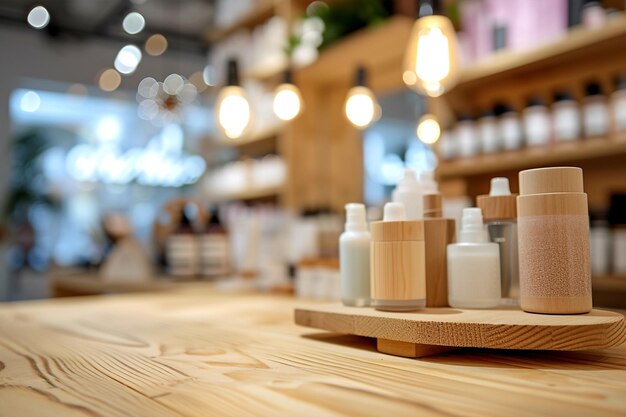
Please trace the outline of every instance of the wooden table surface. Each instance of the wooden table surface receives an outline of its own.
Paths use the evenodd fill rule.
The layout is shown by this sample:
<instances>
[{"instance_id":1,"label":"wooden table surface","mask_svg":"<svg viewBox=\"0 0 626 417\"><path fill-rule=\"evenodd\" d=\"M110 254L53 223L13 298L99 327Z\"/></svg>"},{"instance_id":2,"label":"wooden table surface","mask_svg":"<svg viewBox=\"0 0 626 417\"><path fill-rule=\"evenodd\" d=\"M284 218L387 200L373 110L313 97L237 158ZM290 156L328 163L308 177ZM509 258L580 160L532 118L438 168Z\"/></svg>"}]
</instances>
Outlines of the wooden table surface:
<instances>
[{"instance_id":1,"label":"wooden table surface","mask_svg":"<svg viewBox=\"0 0 626 417\"><path fill-rule=\"evenodd\" d=\"M376 416L593 416L626 415L626 345L610 350L586 352L554 352L486 350L459 350L423 359L409 359L379 354L372 339L332 334L293 325L293 308L304 303L284 296L220 295L205 287L185 288L169 293L139 294L8 304L0 306L0 416L22 417L133 416Z\"/></svg>"}]
</instances>

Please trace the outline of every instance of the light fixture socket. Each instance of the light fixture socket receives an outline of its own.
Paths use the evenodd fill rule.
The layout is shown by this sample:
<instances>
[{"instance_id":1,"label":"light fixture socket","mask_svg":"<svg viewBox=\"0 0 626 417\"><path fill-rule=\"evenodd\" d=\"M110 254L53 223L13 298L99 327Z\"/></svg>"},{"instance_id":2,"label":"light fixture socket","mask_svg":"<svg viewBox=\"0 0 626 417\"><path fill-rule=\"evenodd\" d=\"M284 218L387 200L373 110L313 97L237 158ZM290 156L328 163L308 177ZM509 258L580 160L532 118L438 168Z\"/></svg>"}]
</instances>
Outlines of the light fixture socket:
<instances>
[{"instance_id":1,"label":"light fixture socket","mask_svg":"<svg viewBox=\"0 0 626 417\"><path fill-rule=\"evenodd\" d=\"M293 84L293 72L291 68L289 68L285 70L283 74L283 83L286 84Z\"/></svg>"},{"instance_id":2,"label":"light fixture socket","mask_svg":"<svg viewBox=\"0 0 626 417\"><path fill-rule=\"evenodd\" d=\"M418 10L418 18L421 17L436 15L443 15L443 9L441 0L420 0Z\"/></svg>"},{"instance_id":3,"label":"light fixture socket","mask_svg":"<svg viewBox=\"0 0 626 417\"><path fill-rule=\"evenodd\" d=\"M367 72L364 66L359 66L356 71L355 82L354 86L366 86L367 76Z\"/></svg>"},{"instance_id":4,"label":"light fixture socket","mask_svg":"<svg viewBox=\"0 0 626 417\"><path fill-rule=\"evenodd\" d=\"M238 66L238 61L235 59L229 59L227 63L227 86L239 86L240 82Z\"/></svg>"}]
</instances>

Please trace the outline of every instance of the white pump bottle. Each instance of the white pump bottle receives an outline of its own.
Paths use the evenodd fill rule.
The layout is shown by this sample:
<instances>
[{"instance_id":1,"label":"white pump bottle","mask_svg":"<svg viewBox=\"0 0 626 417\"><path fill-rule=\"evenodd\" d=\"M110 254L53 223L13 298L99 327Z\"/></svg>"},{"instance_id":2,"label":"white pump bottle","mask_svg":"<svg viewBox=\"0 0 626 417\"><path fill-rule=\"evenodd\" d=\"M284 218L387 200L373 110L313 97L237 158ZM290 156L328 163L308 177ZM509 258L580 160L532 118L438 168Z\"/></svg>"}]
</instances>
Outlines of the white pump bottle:
<instances>
[{"instance_id":1,"label":"white pump bottle","mask_svg":"<svg viewBox=\"0 0 626 417\"><path fill-rule=\"evenodd\" d=\"M408 168L405 171L404 176L398 183L392 194L392 201L403 204L405 208L406 220L410 221L423 219L423 198L421 188L415 173L412 169Z\"/></svg>"},{"instance_id":2,"label":"white pump bottle","mask_svg":"<svg viewBox=\"0 0 626 417\"><path fill-rule=\"evenodd\" d=\"M370 290L370 247L371 237L366 219L365 205L357 203L346 204L346 217L345 230L340 237L340 274L342 303L347 306L369 306L371 297Z\"/></svg>"}]
</instances>

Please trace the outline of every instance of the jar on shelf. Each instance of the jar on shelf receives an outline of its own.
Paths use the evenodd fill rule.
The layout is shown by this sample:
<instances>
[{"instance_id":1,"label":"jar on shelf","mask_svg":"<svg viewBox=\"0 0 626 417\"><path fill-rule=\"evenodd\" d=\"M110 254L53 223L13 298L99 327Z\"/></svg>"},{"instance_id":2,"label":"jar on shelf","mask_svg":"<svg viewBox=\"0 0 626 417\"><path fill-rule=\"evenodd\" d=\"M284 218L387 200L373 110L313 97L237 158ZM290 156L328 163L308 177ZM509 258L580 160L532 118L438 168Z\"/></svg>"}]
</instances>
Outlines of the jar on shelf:
<instances>
[{"instance_id":1,"label":"jar on shelf","mask_svg":"<svg viewBox=\"0 0 626 417\"><path fill-rule=\"evenodd\" d=\"M579 104L568 91L560 91L555 93L554 98L554 102L552 106L552 122L554 137L556 142L560 142L577 140L581 138L580 111Z\"/></svg>"},{"instance_id":2,"label":"jar on shelf","mask_svg":"<svg viewBox=\"0 0 626 417\"><path fill-rule=\"evenodd\" d=\"M526 107L523 111L523 127L525 134L526 144L529 146L543 146L549 143L551 135L551 121L548 108L540 97L535 96L529 99Z\"/></svg>"},{"instance_id":3,"label":"jar on shelf","mask_svg":"<svg viewBox=\"0 0 626 417\"><path fill-rule=\"evenodd\" d=\"M615 91L611 95L611 104L613 120L616 132L626 132L626 74L623 74L615 79Z\"/></svg>"},{"instance_id":4,"label":"jar on shelf","mask_svg":"<svg viewBox=\"0 0 626 417\"><path fill-rule=\"evenodd\" d=\"M586 95L582 102L583 120L584 132L586 137L607 136L609 128L609 113L607 97L603 94L601 86L595 82L591 82L586 85Z\"/></svg>"}]
</instances>

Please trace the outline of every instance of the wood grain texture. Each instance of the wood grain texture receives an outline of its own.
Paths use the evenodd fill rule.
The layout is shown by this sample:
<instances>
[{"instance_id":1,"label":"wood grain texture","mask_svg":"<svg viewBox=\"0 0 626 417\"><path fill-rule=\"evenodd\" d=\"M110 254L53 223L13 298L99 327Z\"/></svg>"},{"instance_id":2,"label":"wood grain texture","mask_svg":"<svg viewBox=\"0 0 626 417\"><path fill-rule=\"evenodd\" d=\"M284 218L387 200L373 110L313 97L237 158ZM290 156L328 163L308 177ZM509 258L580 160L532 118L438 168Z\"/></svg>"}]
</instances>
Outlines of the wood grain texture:
<instances>
[{"instance_id":1,"label":"wood grain texture","mask_svg":"<svg viewBox=\"0 0 626 417\"><path fill-rule=\"evenodd\" d=\"M626 342L626 322L623 315L607 311L597 310L582 315L556 316L534 314L512 309L482 310L464 310L449 308L432 308L413 313L397 313L376 311L372 309L347 307L335 304L296 310L295 320L298 324L332 331L376 338L421 344L455 347L476 347L483 348L573 351L614 347Z\"/></svg>"},{"instance_id":2,"label":"wood grain texture","mask_svg":"<svg viewBox=\"0 0 626 417\"><path fill-rule=\"evenodd\" d=\"M371 241L371 292L373 300L424 300L426 296L425 257L425 246L424 241L411 240L407 241Z\"/></svg>"},{"instance_id":3,"label":"wood grain texture","mask_svg":"<svg viewBox=\"0 0 626 417\"><path fill-rule=\"evenodd\" d=\"M448 307L448 301L447 245L455 242L456 227L454 219L436 218L424 218L425 242L425 267L426 289L426 307Z\"/></svg>"},{"instance_id":4,"label":"wood grain texture","mask_svg":"<svg viewBox=\"0 0 626 417\"><path fill-rule=\"evenodd\" d=\"M474 416L479 417L514 416L588 417L623 416L626 409L626 345L617 349L588 352L526 352L487 350L460 350L418 361L379 354L370 339L322 332L293 324L293 307L315 306L288 297L217 294L203 286L156 294L91 297L0 305L0 417L86 417L299 416L331 417L352 416Z\"/></svg>"}]
</instances>

